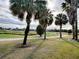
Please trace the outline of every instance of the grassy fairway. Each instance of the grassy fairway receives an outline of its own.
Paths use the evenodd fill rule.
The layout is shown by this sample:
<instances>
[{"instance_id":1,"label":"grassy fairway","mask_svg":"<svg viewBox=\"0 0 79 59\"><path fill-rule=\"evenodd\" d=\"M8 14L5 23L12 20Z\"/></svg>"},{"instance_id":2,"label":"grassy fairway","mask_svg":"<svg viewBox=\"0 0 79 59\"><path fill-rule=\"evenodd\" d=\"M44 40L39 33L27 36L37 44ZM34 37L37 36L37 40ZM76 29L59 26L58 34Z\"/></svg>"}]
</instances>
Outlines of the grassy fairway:
<instances>
[{"instance_id":1,"label":"grassy fairway","mask_svg":"<svg viewBox=\"0 0 79 59\"><path fill-rule=\"evenodd\" d=\"M5 34L0 34L0 38L2 39L3 38L23 38L23 34L21 37L21 35L17 35Z\"/></svg>"},{"instance_id":2,"label":"grassy fairway","mask_svg":"<svg viewBox=\"0 0 79 59\"><path fill-rule=\"evenodd\" d=\"M0 30L0 36L1 40L3 38L22 38L23 36L23 31L16 31L4 30Z\"/></svg>"},{"instance_id":3,"label":"grassy fairway","mask_svg":"<svg viewBox=\"0 0 79 59\"><path fill-rule=\"evenodd\" d=\"M69 40L68 42L67 38L60 39L56 37L51 39L45 40L37 40L39 39L28 40L28 41L30 45L30 47L26 48L16 48L15 45L16 47L18 43L21 43L21 41L14 41L10 42L12 41L6 42L1 42L0 45L0 55L3 55L3 57L1 58L6 59L79 59L79 43L75 41L74 41Z\"/></svg>"},{"instance_id":4,"label":"grassy fairway","mask_svg":"<svg viewBox=\"0 0 79 59\"><path fill-rule=\"evenodd\" d=\"M5 30L0 30L0 37L1 39L6 38L23 38L24 36L24 31L17 31ZM38 34L34 31L30 31L29 34L29 38L35 38L37 35ZM47 37L52 36L56 36L60 34L57 32L45 32L47 33Z\"/></svg>"}]
</instances>

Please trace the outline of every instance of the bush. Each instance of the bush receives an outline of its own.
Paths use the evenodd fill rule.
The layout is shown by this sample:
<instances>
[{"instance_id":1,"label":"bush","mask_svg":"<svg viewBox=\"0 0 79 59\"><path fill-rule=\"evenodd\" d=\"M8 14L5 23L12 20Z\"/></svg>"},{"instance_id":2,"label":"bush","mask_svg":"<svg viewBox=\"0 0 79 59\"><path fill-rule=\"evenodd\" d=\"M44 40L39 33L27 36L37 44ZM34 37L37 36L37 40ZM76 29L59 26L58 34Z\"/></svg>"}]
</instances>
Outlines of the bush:
<instances>
[{"instance_id":1,"label":"bush","mask_svg":"<svg viewBox=\"0 0 79 59\"><path fill-rule=\"evenodd\" d=\"M44 29L40 26L42 25L38 25L36 31L38 35L42 36L43 32L44 34Z\"/></svg>"},{"instance_id":2,"label":"bush","mask_svg":"<svg viewBox=\"0 0 79 59\"><path fill-rule=\"evenodd\" d=\"M72 32L72 30L68 30L68 34L71 34Z\"/></svg>"}]
</instances>

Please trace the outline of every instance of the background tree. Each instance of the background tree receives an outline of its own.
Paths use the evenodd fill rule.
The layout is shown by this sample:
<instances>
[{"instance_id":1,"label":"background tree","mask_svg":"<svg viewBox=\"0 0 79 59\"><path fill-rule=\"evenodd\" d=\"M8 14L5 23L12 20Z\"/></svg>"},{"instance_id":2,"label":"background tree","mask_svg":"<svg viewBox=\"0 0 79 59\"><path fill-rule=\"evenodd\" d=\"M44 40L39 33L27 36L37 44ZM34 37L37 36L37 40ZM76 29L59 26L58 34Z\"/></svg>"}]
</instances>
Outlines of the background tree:
<instances>
[{"instance_id":1,"label":"background tree","mask_svg":"<svg viewBox=\"0 0 79 59\"><path fill-rule=\"evenodd\" d=\"M19 16L17 17L21 19L19 20L24 20L24 16L27 11L26 21L27 25L25 31L25 36L23 41L23 45L26 45L27 38L30 28L30 24L32 16L32 14L35 14L38 10L41 11L42 7L41 7L37 5L46 6L46 1L44 0L43 1L37 0L10 0L10 10L11 10L13 15L15 16ZM40 8L41 8L41 9L40 10Z\"/></svg>"},{"instance_id":2,"label":"background tree","mask_svg":"<svg viewBox=\"0 0 79 59\"><path fill-rule=\"evenodd\" d=\"M40 38L44 32L44 30L41 25L38 25L36 31L39 36L40 34Z\"/></svg>"},{"instance_id":3,"label":"background tree","mask_svg":"<svg viewBox=\"0 0 79 59\"><path fill-rule=\"evenodd\" d=\"M62 38L62 25L64 24L65 25L68 21L68 20L66 15L61 13L62 14L58 14L55 18L56 18L55 23L55 24L60 26L60 38Z\"/></svg>"}]
</instances>

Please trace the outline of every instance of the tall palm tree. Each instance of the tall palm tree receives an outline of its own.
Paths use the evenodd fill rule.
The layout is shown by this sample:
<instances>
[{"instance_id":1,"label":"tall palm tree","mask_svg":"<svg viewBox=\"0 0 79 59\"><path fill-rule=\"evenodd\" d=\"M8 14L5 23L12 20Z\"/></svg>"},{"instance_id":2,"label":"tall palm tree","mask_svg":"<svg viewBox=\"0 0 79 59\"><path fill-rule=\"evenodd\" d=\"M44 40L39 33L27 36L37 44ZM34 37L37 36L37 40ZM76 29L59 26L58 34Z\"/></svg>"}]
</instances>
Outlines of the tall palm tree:
<instances>
[{"instance_id":1,"label":"tall palm tree","mask_svg":"<svg viewBox=\"0 0 79 59\"><path fill-rule=\"evenodd\" d=\"M53 16L48 16L48 18L41 19L40 24L43 26L44 30L44 39L46 39L46 30L47 26L50 26L52 24L53 20Z\"/></svg>"},{"instance_id":2,"label":"tall palm tree","mask_svg":"<svg viewBox=\"0 0 79 59\"><path fill-rule=\"evenodd\" d=\"M72 19L71 14L72 16L72 12L70 11L72 11L71 6L71 0L67 1L68 0L64 0L67 2L63 3L62 4L63 11L64 9L66 11L69 18L69 22L72 26L73 38L74 40L74 28L75 30L74 25L74 19Z\"/></svg>"},{"instance_id":3,"label":"tall palm tree","mask_svg":"<svg viewBox=\"0 0 79 59\"><path fill-rule=\"evenodd\" d=\"M77 6L77 0L65 0L65 3L62 3L62 7L65 11L66 9L66 11L68 15L70 24L72 25L73 33L73 39L77 39L76 40L78 39L77 34L77 8L78 4Z\"/></svg>"},{"instance_id":4,"label":"tall palm tree","mask_svg":"<svg viewBox=\"0 0 79 59\"><path fill-rule=\"evenodd\" d=\"M77 0L78 4L77 2L77 6L79 9L79 0Z\"/></svg>"},{"instance_id":5,"label":"tall palm tree","mask_svg":"<svg viewBox=\"0 0 79 59\"><path fill-rule=\"evenodd\" d=\"M62 25L64 24L65 25L68 21L68 20L66 15L61 13L62 14L58 14L55 18L56 18L55 23L55 24L60 26L60 38L62 38Z\"/></svg>"},{"instance_id":6,"label":"tall palm tree","mask_svg":"<svg viewBox=\"0 0 79 59\"><path fill-rule=\"evenodd\" d=\"M30 28L30 24L32 16L32 14L37 14L35 13L39 10L40 12L40 10L43 8L37 5L46 6L46 1L44 0L43 1L37 0L10 0L10 10L11 10L13 15L15 16L19 16L17 17L21 19L19 20L24 20L25 13L27 12L26 21L27 25L25 31L25 36L23 41L23 45L26 45L27 38ZM39 8L39 9L38 9L38 8ZM40 9L40 8L41 8L41 9Z\"/></svg>"},{"instance_id":7,"label":"tall palm tree","mask_svg":"<svg viewBox=\"0 0 79 59\"><path fill-rule=\"evenodd\" d=\"M72 13L74 21L74 25L75 31L74 29L75 36L75 40L79 41L78 38L78 33L77 28L78 30L77 23L77 0L71 0L71 5L73 9L73 15Z\"/></svg>"},{"instance_id":8,"label":"tall palm tree","mask_svg":"<svg viewBox=\"0 0 79 59\"><path fill-rule=\"evenodd\" d=\"M46 39L46 28L48 24L48 21L50 22L49 25L51 25L53 21L52 15L50 11L49 12L49 8L48 10L46 6L39 3L37 3L37 6L41 7L39 8L37 7L36 9L38 10L35 15L35 19L39 19L39 21L40 25L44 28L45 32L44 31L45 36L44 34L44 39ZM42 3L47 4L45 2ZM49 15L50 15L50 16L49 17ZM51 20L49 20L49 19L50 19Z\"/></svg>"},{"instance_id":9,"label":"tall palm tree","mask_svg":"<svg viewBox=\"0 0 79 59\"><path fill-rule=\"evenodd\" d=\"M46 39L46 30L47 26L50 26L52 24L53 20L53 14L51 14L51 10L50 12L48 8L47 10L43 10L46 12L42 12L42 16L41 16L39 21L40 25L44 28L44 39Z\"/></svg>"}]
</instances>

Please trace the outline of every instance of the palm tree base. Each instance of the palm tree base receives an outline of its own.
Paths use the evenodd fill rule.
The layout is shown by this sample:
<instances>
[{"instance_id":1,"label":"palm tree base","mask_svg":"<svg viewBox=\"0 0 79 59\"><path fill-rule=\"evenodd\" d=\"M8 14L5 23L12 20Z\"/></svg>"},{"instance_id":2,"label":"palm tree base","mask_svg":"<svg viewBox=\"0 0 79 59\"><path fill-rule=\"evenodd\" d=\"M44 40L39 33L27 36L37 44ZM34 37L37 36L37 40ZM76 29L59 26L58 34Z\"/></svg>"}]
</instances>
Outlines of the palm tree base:
<instances>
[{"instance_id":1,"label":"palm tree base","mask_svg":"<svg viewBox=\"0 0 79 59\"><path fill-rule=\"evenodd\" d=\"M72 38L72 40L79 42L79 39L76 39Z\"/></svg>"},{"instance_id":2,"label":"palm tree base","mask_svg":"<svg viewBox=\"0 0 79 59\"><path fill-rule=\"evenodd\" d=\"M75 40L78 42L79 42L79 39Z\"/></svg>"},{"instance_id":3,"label":"palm tree base","mask_svg":"<svg viewBox=\"0 0 79 59\"><path fill-rule=\"evenodd\" d=\"M74 40L74 38L71 39Z\"/></svg>"},{"instance_id":4,"label":"palm tree base","mask_svg":"<svg viewBox=\"0 0 79 59\"><path fill-rule=\"evenodd\" d=\"M46 39L42 39L44 40L48 40L47 37Z\"/></svg>"},{"instance_id":5,"label":"palm tree base","mask_svg":"<svg viewBox=\"0 0 79 59\"><path fill-rule=\"evenodd\" d=\"M17 48L27 48L31 46L31 44L29 43L25 44L27 45L19 44L18 43Z\"/></svg>"}]
</instances>

